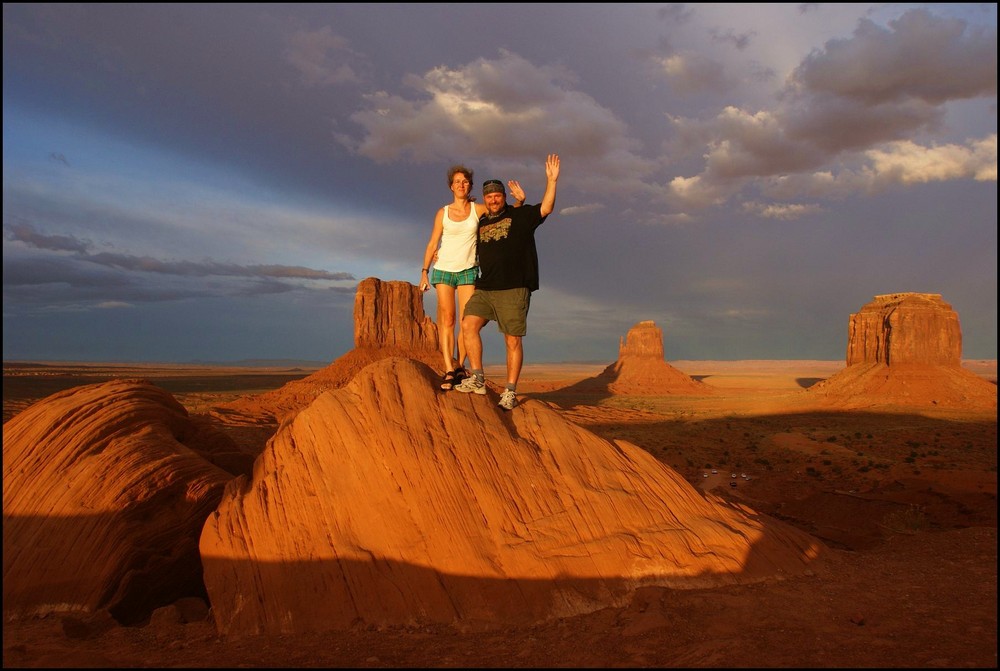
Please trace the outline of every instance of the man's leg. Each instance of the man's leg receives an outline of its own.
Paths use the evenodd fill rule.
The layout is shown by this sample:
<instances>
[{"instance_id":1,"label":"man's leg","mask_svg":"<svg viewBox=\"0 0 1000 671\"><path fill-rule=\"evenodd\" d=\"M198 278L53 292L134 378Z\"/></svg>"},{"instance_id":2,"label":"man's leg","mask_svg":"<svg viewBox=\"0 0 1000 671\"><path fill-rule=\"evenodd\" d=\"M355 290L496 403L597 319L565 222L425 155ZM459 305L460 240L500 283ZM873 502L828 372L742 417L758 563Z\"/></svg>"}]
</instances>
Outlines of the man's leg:
<instances>
[{"instance_id":1,"label":"man's leg","mask_svg":"<svg viewBox=\"0 0 1000 671\"><path fill-rule=\"evenodd\" d=\"M474 315L467 315L462 318L461 327L466 353L468 356L470 364L472 370L483 370L483 348L481 334L481 329L489 322L485 319Z\"/></svg>"},{"instance_id":2,"label":"man's leg","mask_svg":"<svg viewBox=\"0 0 1000 671\"><path fill-rule=\"evenodd\" d=\"M483 349L480 331L489 320L473 315L465 315L461 321L462 333L470 363L469 376L456 386L454 390L465 393L474 393L482 395L487 393L482 359L483 355Z\"/></svg>"},{"instance_id":3,"label":"man's leg","mask_svg":"<svg viewBox=\"0 0 1000 671\"><path fill-rule=\"evenodd\" d=\"M517 384L522 367L523 359L523 355L522 336L505 335L507 379L507 389L516 389Z\"/></svg>"}]
</instances>

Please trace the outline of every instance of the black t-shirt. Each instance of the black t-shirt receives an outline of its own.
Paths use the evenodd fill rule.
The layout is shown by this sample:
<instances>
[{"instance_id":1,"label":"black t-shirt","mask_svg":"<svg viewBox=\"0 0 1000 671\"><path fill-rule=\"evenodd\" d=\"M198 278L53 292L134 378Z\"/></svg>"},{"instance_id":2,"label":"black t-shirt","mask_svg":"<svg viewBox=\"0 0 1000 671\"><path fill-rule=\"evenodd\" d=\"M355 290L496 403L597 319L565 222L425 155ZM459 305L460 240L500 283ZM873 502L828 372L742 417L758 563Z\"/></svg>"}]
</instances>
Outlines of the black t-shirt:
<instances>
[{"instance_id":1,"label":"black t-shirt","mask_svg":"<svg viewBox=\"0 0 1000 671\"><path fill-rule=\"evenodd\" d=\"M540 204L517 207L507 207L496 219L490 219L488 215L483 215L479 221L477 248L481 275L475 285L477 289L500 290L526 287L531 291L537 290L539 285L538 261L534 237L534 232L546 219L540 215Z\"/></svg>"}]
</instances>

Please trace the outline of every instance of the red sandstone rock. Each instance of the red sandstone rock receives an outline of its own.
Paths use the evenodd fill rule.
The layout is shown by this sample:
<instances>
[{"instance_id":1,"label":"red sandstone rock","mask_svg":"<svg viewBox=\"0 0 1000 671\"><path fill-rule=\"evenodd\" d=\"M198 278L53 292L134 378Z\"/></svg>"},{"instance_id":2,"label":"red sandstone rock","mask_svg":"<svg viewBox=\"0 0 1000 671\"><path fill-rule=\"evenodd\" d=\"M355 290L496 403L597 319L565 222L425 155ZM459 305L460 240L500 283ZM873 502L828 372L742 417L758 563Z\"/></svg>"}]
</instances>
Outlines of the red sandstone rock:
<instances>
[{"instance_id":1,"label":"red sandstone rock","mask_svg":"<svg viewBox=\"0 0 1000 671\"><path fill-rule=\"evenodd\" d=\"M857 313L850 316L847 356L847 365L866 363L877 363L891 366L897 364L916 364L961 366L962 341L958 315L938 294L910 293L898 293L877 296Z\"/></svg>"},{"instance_id":2,"label":"red sandstone rock","mask_svg":"<svg viewBox=\"0 0 1000 671\"><path fill-rule=\"evenodd\" d=\"M321 393L342 387L355 377L359 371L373 362L390 357L412 358L438 368L441 357L438 347L437 325L424 313L421 293L418 287L403 281L384 282L376 278L368 278L359 283L355 299L354 319L355 349L338 358L328 366L305 378L291 382L276 390L220 406L216 413L243 413L249 418L269 415L279 421L307 406Z\"/></svg>"},{"instance_id":3,"label":"red sandstone rock","mask_svg":"<svg viewBox=\"0 0 1000 671\"><path fill-rule=\"evenodd\" d=\"M784 524L696 491L683 477L641 449L623 441L610 443L566 420L542 402L528 400L507 414L496 407L496 396L437 392L437 374L423 363L395 357L370 364L346 387L325 393L283 425L259 458L252 477L234 479L200 537L205 580L218 630L227 635L343 629L360 622L379 625L438 623L494 627L535 622L623 604L636 588L647 585L693 588L758 581L806 572L824 549L815 539Z\"/></svg>"},{"instance_id":4,"label":"red sandstone rock","mask_svg":"<svg viewBox=\"0 0 1000 671\"><path fill-rule=\"evenodd\" d=\"M203 594L197 541L205 519L218 504L226 482L234 476L209 462L211 458L225 464L238 449L224 436L190 420L186 412L169 393L143 380L123 380L73 388L49 397L24 410L4 425L3 450L3 606L5 619L60 612L92 613L104 608L125 624L148 618L153 609L185 596Z\"/></svg>"},{"instance_id":5,"label":"red sandstone rock","mask_svg":"<svg viewBox=\"0 0 1000 671\"><path fill-rule=\"evenodd\" d=\"M841 407L863 408L886 407L996 408L996 385L961 367L961 332L957 313L938 294L898 293L878 296L850 318L846 368L830 378L811 387L808 392L819 397L826 397Z\"/></svg>"},{"instance_id":6,"label":"red sandstone rock","mask_svg":"<svg viewBox=\"0 0 1000 671\"><path fill-rule=\"evenodd\" d=\"M393 347L416 351L425 350L437 354L439 345L437 327L433 320L424 314L422 293L419 288L405 281L383 281L370 276L359 283L355 298L354 319L354 344L356 348L374 348Z\"/></svg>"},{"instance_id":7,"label":"red sandstone rock","mask_svg":"<svg viewBox=\"0 0 1000 671\"><path fill-rule=\"evenodd\" d=\"M620 339L618 360L595 377L576 384L563 391L593 393L607 392L619 395L639 395L646 396L669 395L713 395L716 390L676 369L664 360L663 338L661 329L652 321L642 321L631 328L625 337Z\"/></svg>"}]
</instances>

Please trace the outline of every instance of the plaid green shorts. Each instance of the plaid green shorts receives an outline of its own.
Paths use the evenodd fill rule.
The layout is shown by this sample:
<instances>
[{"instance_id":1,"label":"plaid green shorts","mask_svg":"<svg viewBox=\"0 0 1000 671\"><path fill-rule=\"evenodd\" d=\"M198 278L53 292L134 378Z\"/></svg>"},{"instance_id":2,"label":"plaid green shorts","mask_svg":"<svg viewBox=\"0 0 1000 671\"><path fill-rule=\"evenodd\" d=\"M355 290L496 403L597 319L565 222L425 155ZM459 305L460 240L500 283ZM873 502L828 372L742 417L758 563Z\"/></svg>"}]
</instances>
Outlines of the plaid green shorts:
<instances>
[{"instance_id":1,"label":"plaid green shorts","mask_svg":"<svg viewBox=\"0 0 1000 671\"><path fill-rule=\"evenodd\" d=\"M444 271L434 268L431 273L430 280L430 284L434 285L441 284L445 284L454 288L463 285L467 285L474 284L478 276L478 266L475 266L459 272Z\"/></svg>"},{"instance_id":2,"label":"plaid green shorts","mask_svg":"<svg viewBox=\"0 0 1000 671\"><path fill-rule=\"evenodd\" d=\"M512 336L526 336L526 320L530 305L531 291L525 287L505 290L485 290L477 289L467 303L463 314L477 316L490 321L496 321L500 332Z\"/></svg>"}]
</instances>

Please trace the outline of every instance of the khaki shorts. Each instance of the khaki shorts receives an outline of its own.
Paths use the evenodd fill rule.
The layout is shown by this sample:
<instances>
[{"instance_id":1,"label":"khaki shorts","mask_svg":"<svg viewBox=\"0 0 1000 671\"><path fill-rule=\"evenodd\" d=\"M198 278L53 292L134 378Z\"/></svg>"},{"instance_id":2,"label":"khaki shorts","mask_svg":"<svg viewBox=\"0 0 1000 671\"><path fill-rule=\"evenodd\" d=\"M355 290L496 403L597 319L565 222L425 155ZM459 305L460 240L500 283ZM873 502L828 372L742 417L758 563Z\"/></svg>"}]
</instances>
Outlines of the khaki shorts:
<instances>
[{"instance_id":1,"label":"khaki shorts","mask_svg":"<svg viewBox=\"0 0 1000 671\"><path fill-rule=\"evenodd\" d=\"M464 310L464 316L473 315L491 321L496 321L500 332L512 336L526 336L526 320L529 309L531 293L526 287L517 289L499 290L494 291L477 289L467 303Z\"/></svg>"}]
</instances>

